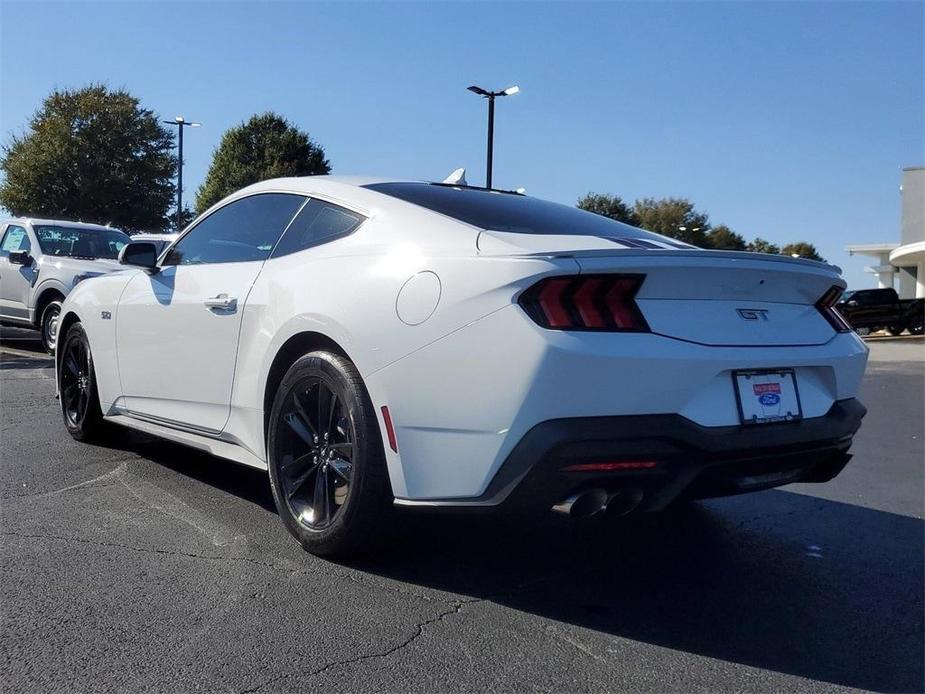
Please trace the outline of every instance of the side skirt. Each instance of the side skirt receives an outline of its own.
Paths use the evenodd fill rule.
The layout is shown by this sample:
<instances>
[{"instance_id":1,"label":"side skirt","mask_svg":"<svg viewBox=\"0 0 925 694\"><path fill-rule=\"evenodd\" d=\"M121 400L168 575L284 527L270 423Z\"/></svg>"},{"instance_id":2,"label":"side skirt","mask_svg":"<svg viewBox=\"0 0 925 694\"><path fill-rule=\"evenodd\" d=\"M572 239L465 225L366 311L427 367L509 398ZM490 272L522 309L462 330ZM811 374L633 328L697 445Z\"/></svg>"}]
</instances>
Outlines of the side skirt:
<instances>
[{"instance_id":1,"label":"side skirt","mask_svg":"<svg viewBox=\"0 0 925 694\"><path fill-rule=\"evenodd\" d=\"M118 414L103 417L106 421L140 431L198 449L209 453L218 457L266 471L268 467L266 462L236 443L186 431L144 420L125 414Z\"/></svg>"}]
</instances>

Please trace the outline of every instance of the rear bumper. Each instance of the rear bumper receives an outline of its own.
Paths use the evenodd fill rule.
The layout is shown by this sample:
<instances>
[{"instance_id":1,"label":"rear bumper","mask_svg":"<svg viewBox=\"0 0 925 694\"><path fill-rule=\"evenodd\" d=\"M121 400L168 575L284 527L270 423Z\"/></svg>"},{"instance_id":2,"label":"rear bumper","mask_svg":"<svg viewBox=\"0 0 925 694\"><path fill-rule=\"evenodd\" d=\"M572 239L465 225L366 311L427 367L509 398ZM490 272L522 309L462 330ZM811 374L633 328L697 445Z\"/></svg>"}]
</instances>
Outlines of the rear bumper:
<instances>
[{"instance_id":1,"label":"rear bumper","mask_svg":"<svg viewBox=\"0 0 925 694\"><path fill-rule=\"evenodd\" d=\"M567 497L587 489L600 488L612 493L625 489L641 489L644 495L640 510L658 511L677 500L744 493L795 482L825 482L836 476L851 458L848 450L867 410L856 398L836 401L824 416L793 422L746 426L703 427L679 415L654 415L571 418L543 422L530 429L513 449L481 496L475 498L417 501L396 499L398 506L465 511L532 511L548 508ZM651 468L608 471L564 471L565 467L607 461L629 461L655 463Z\"/></svg>"}]
</instances>

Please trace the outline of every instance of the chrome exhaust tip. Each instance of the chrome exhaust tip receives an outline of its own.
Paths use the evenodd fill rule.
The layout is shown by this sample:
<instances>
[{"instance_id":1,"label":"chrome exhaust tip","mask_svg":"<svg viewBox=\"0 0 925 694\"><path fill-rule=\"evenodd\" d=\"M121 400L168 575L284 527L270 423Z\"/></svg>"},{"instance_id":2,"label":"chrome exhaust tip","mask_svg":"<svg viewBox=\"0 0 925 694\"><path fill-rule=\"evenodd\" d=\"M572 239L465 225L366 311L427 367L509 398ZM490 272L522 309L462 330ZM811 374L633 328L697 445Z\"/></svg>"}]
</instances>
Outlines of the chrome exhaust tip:
<instances>
[{"instance_id":1,"label":"chrome exhaust tip","mask_svg":"<svg viewBox=\"0 0 925 694\"><path fill-rule=\"evenodd\" d=\"M644 494L642 490L637 488L629 488L627 489L622 489L610 495L606 503L606 511L608 516L613 517L617 517L627 515L636 509L640 504L644 498Z\"/></svg>"},{"instance_id":2,"label":"chrome exhaust tip","mask_svg":"<svg viewBox=\"0 0 925 694\"><path fill-rule=\"evenodd\" d=\"M552 511L564 514L574 518L589 518L604 510L607 504L608 496L604 490L600 489L590 489L571 496L553 506Z\"/></svg>"}]
</instances>

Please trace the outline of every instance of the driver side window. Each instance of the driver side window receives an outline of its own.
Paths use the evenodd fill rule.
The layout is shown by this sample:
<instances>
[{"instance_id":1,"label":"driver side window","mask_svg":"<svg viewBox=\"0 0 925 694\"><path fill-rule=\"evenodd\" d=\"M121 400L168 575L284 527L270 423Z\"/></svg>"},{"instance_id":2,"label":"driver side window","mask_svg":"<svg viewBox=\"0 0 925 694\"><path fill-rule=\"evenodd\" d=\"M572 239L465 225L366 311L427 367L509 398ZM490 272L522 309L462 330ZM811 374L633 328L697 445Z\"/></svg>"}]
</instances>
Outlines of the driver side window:
<instances>
[{"instance_id":1,"label":"driver side window","mask_svg":"<svg viewBox=\"0 0 925 694\"><path fill-rule=\"evenodd\" d=\"M217 210L201 221L176 243L164 260L163 265L189 265L257 261L265 260L270 254L285 229L305 201L304 196L279 193L265 193L251 196L232 202Z\"/></svg>"},{"instance_id":2,"label":"driver side window","mask_svg":"<svg viewBox=\"0 0 925 694\"><path fill-rule=\"evenodd\" d=\"M31 244L26 230L22 227L15 225L9 225L0 244L0 257L8 257L12 252L23 251L31 252Z\"/></svg>"}]
</instances>

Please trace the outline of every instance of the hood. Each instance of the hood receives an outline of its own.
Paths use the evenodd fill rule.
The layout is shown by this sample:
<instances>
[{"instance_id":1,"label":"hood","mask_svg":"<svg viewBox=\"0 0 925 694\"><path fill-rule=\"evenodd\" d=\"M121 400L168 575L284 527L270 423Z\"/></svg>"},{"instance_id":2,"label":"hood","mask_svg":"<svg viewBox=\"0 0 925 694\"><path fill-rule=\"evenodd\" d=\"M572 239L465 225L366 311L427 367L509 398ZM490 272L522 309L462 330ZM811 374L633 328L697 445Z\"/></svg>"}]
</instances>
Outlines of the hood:
<instances>
[{"instance_id":1,"label":"hood","mask_svg":"<svg viewBox=\"0 0 925 694\"><path fill-rule=\"evenodd\" d=\"M52 268L64 271L78 273L92 273L105 274L126 268L116 260L110 259L89 259L65 257L46 256L42 256L39 261L39 266L45 268Z\"/></svg>"}]
</instances>

